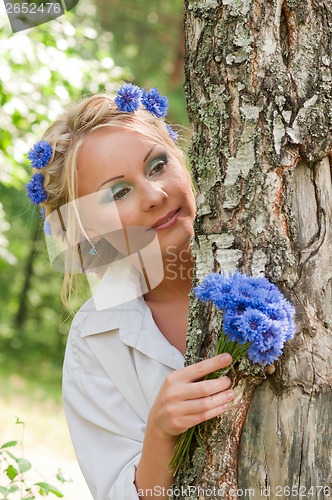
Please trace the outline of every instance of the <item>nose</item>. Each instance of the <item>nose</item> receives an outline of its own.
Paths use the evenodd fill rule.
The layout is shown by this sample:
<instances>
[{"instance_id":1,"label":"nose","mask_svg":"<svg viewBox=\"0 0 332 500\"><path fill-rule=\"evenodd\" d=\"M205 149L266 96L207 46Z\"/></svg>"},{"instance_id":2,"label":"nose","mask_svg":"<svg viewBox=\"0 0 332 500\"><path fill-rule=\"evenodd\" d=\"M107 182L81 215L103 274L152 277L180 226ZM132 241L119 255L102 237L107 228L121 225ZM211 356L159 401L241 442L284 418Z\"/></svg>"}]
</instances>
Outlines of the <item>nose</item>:
<instances>
[{"instance_id":1,"label":"nose","mask_svg":"<svg viewBox=\"0 0 332 500\"><path fill-rule=\"evenodd\" d=\"M155 206L160 206L168 196L166 191L160 182L147 180L142 187L141 195L142 197L142 207L144 211L148 211Z\"/></svg>"}]
</instances>

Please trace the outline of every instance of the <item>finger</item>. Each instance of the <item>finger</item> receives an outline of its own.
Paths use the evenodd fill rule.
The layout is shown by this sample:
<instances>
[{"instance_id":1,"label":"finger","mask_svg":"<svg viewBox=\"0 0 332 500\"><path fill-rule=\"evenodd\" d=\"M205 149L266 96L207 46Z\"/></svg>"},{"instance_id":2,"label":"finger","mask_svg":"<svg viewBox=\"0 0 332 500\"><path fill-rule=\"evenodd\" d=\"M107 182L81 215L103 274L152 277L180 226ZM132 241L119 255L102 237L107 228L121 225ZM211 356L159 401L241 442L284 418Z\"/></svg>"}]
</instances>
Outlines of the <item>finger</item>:
<instances>
[{"instance_id":1,"label":"finger","mask_svg":"<svg viewBox=\"0 0 332 500\"><path fill-rule=\"evenodd\" d=\"M207 375L222 368L224 368L231 364L232 360L231 354L225 353L213 357L199 362L184 368L183 371L184 380L189 382L193 381L197 381L203 378Z\"/></svg>"},{"instance_id":2,"label":"finger","mask_svg":"<svg viewBox=\"0 0 332 500\"><path fill-rule=\"evenodd\" d=\"M185 428L189 428L206 421L221 415L228 409L230 403L226 403L226 404L219 406L216 407L204 413L188 415L187 417L183 419L183 427Z\"/></svg>"},{"instance_id":3,"label":"finger","mask_svg":"<svg viewBox=\"0 0 332 500\"><path fill-rule=\"evenodd\" d=\"M216 393L204 398L197 399L184 401L181 405L181 412L185 415L203 415L208 414L216 408L220 407L225 405L234 399L234 395L233 391L225 391Z\"/></svg>"},{"instance_id":4,"label":"finger","mask_svg":"<svg viewBox=\"0 0 332 500\"><path fill-rule=\"evenodd\" d=\"M199 381L184 385L186 390L185 400L191 400L206 397L226 390L230 386L232 382L227 376L223 376L215 379Z\"/></svg>"}]
</instances>

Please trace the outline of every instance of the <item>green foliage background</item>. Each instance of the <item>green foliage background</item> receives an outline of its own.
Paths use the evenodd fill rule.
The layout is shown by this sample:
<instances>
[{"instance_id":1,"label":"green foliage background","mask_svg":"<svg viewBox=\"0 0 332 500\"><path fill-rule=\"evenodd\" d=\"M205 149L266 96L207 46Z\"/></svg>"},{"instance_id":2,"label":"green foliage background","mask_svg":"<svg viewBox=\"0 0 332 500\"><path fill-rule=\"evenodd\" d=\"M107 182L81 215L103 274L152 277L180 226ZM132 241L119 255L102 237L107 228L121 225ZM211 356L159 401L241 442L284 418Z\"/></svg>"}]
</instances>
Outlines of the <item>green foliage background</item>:
<instances>
[{"instance_id":1,"label":"green foliage background","mask_svg":"<svg viewBox=\"0 0 332 500\"><path fill-rule=\"evenodd\" d=\"M89 0L81 0L76 8L60 18L30 30L13 34L6 16L0 14L0 58L1 62L0 81L0 176L0 376L16 371L45 387L48 392L53 388L58 392L63 354L71 317L62 305L59 296L63 276L52 269L48 259L39 211L26 198L24 185L30 178L30 167L26 156L29 149L65 105L85 94L103 91L114 91L125 79L146 87L156 86L170 98L169 120L187 126L187 121L182 84L182 2L178 0L163 2L125 0L97 1L97 7ZM76 306L87 298L87 286Z\"/></svg>"},{"instance_id":2,"label":"green foliage background","mask_svg":"<svg viewBox=\"0 0 332 500\"><path fill-rule=\"evenodd\" d=\"M112 56L117 64L130 68L134 75L137 83L141 86L153 87L157 86L161 93L167 94L170 100L170 121L182 124L188 124L186 116L184 94L182 85L183 81L183 55L184 51L183 34L183 0L161 0L157 2L149 0L95 0L98 8L97 15L104 28L112 33Z\"/></svg>"}]
</instances>

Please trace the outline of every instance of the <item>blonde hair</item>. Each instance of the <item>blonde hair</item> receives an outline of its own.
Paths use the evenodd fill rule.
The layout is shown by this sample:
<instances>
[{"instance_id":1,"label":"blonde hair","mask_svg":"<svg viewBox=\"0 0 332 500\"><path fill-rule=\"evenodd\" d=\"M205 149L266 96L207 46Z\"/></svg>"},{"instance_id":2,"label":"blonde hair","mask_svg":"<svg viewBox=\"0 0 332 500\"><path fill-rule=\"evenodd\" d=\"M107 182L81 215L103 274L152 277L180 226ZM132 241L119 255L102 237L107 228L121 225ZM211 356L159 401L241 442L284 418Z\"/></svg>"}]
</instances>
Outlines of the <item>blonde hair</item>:
<instances>
[{"instance_id":1,"label":"blonde hair","mask_svg":"<svg viewBox=\"0 0 332 500\"><path fill-rule=\"evenodd\" d=\"M77 198L77 158L79 149L89 134L102 127L109 126L120 126L137 132L148 138L165 145L174 156L178 159L185 169L191 183L191 176L186 166L184 154L171 137L164 120L143 109L139 109L133 113L119 111L114 101L114 97L104 94L100 94L85 98L69 107L48 129L43 136L42 140L49 142L52 147L53 153L51 160L43 170L44 178L43 186L47 195L47 201L39 205L44 207L46 218L56 210L60 214L59 208L71 202ZM66 255L67 262L61 292L62 303L71 311L71 301L74 291L77 298L78 283L77 272L73 272L72 268L78 268L82 249L89 248L90 240L84 231L85 241L78 245L79 257L76 251ZM107 261L107 256L112 249L107 245L95 256L91 256L89 267L95 268ZM75 225L77 228L77 221L82 226L77 212L75 220L69 220L64 231L74 241ZM60 239L64 235L52 235Z\"/></svg>"}]
</instances>

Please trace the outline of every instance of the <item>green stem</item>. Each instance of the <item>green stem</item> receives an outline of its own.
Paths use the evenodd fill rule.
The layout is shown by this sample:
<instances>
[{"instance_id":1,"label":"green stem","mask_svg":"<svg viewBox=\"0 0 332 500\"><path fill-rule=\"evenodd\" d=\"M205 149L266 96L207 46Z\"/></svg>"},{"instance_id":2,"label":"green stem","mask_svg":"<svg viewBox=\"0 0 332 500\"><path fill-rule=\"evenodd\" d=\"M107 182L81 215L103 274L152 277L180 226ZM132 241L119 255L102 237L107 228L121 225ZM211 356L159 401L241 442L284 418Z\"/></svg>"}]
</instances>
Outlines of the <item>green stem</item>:
<instances>
[{"instance_id":1,"label":"green stem","mask_svg":"<svg viewBox=\"0 0 332 500\"><path fill-rule=\"evenodd\" d=\"M180 468L186 471L190 456L190 450L193 443L195 440L199 446L202 446L202 439L200 425L199 424L188 429L183 433L181 435L175 447L168 467L175 477ZM209 374L205 379L208 380L214 379L224 375L233 367L236 362L240 361L247 352L249 344L238 344L240 343L230 341L223 331L217 343L216 350L216 355L223 353L228 353L232 355L232 364L226 367Z\"/></svg>"}]
</instances>

